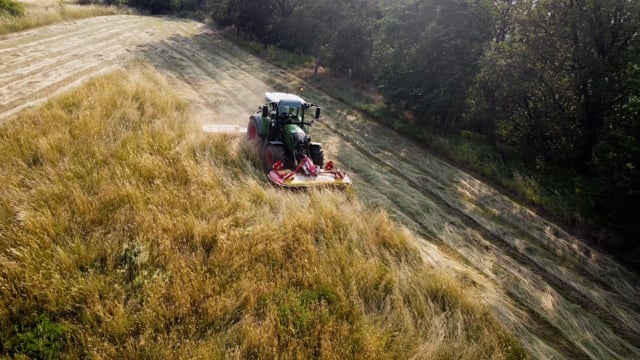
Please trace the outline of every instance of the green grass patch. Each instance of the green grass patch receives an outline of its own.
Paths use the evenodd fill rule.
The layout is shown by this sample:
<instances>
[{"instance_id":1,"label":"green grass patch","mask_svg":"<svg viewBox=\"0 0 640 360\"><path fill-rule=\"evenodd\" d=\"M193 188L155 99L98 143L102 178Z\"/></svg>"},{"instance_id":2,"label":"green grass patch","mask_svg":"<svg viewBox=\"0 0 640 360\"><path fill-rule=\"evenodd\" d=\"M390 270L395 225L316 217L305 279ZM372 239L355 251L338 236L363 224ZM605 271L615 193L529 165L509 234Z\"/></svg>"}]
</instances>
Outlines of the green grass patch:
<instances>
[{"instance_id":1,"label":"green grass patch","mask_svg":"<svg viewBox=\"0 0 640 360\"><path fill-rule=\"evenodd\" d=\"M580 211L577 194L575 190L577 175L556 167L549 166L539 161L530 161L525 159L516 151L507 147L500 149L488 139L478 134L464 131L457 135L445 137L423 129L405 133L408 137L412 135L428 148L499 186L513 196L527 203L559 218L566 223L575 223L582 220L575 216ZM530 166L532 162L537 163L535 167Z\"/></svg>"},{"instance_id":2,"label":"green grass patch","mask_svg":"<svg viewBox=\"0 0 640 360\"><path fill-rule=\"evenodd\" d=\"M58 322L51 321L47 315L41 314L32 321L27 320L20 324L13 327L13 332L5 335L12 340L6 344L7 352L19 358L21 357L41 359L57 359L59 355L66 345L65 333L68 331L65 326Z\"/></svg>"}]
</instances>

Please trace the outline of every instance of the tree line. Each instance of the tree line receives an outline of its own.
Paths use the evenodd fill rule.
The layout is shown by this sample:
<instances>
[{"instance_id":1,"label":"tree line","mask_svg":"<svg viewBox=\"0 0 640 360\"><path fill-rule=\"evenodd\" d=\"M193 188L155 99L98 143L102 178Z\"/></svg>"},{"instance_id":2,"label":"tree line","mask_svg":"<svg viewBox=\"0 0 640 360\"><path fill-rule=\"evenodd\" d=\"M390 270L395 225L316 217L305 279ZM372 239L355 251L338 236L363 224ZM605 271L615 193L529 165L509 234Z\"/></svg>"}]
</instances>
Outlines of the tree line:
<instances>
[{"instance_id":1,"label":"tree line","mask_svg":"<svg viewBox=\"0 0 640 360\"><path fill-rule=\"evenodd\" d=\"M565 173L587 180L575 183L584 217L617 232L627 244L639 245L640 223L640 2L632 0L263 0L128 0L129 4L156 12L188 10L205 11L221 26L233 26L264 44L315 56L317 63L376 85L389 108L404 115L414 125L445 134L455 134L465 130L483 135L497 145L514 148L530 162L564 169Z\"/></svg>"}]
</instances>

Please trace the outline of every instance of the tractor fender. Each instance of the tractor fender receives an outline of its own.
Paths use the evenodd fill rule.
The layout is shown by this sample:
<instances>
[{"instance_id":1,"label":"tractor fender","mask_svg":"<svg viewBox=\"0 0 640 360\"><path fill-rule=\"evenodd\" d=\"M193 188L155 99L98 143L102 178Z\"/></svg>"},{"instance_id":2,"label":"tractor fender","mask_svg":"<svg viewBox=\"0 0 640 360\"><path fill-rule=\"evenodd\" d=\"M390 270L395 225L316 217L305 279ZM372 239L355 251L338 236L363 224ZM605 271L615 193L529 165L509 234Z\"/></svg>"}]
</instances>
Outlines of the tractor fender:
<instances>
[{"instance_id":1,"label":"tractor fender","mask_svg":"<svg viewBox=\"0 0 640 360\"><path fill-rule=\"evenodd\" d=\"M250 121L251 119L255 120L256 125L257 127L257 131L258 135L262 136L266 136L267 131L265 123L265 121L263 121L261 114L258 114L250 116Z\"/></svg>"}]
</instances>

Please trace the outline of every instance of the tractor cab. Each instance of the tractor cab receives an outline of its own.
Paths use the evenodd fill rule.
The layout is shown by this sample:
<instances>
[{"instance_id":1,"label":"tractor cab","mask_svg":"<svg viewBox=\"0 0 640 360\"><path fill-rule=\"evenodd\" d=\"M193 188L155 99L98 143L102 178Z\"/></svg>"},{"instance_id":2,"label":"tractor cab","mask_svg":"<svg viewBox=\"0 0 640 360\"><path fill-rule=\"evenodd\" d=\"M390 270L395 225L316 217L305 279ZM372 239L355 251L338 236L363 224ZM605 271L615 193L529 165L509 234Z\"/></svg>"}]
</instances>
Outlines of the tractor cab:
<instances>
[{"instance_id":1,"label":"tractor cab","mask_svg":"<svg viewBox=\"0 0 640 360\"><path fill-rule=\"evenodd\" d=\"M271 92L265 93L265 98L268 105L266 108L263 108L263 117L269 117L271 121L275 121L281 124L296 124L304 127L305 123L305 111L314 105L308 103L300 97L292 94Z\"/></svg>"}]
</instances>

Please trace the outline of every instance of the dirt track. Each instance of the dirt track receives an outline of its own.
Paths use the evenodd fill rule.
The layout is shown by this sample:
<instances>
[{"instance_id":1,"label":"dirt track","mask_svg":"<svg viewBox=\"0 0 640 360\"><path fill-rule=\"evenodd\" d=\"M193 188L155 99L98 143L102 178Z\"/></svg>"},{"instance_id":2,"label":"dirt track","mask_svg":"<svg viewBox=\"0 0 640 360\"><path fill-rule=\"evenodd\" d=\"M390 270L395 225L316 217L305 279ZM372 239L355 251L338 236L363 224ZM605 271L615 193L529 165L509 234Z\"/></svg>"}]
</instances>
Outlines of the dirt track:
<instances>
[{"instance_id":1,"label":"dirt track","mask_svg":"<svg viewBox=\"0 0 640 360\"><path fill-rule=\"evenodd\" d=\"M496 315L537 358L640 359L640 280L607 256L587 247L560 228L518 205L480 181L436 158L414 144L369 120L357 111L276 68L257 59L227 42L205 26L196 22L166 18L131 16L112 16L95 18L33 30L0 38L0 122L22 109L75 86L90 77L110 70L136 58L147 59L167 75L192 104L198 124L226 124L244 126L250 113L260 105L264 91L306 88L305 97L323 106L323 118L314 128L314 137L324 141L328 158L336 159L354 175L357 192L372 202L389 208L396 218L417 234L425 260L433 266L450 272L493 309Z\"/></svg>"}]
</instances>

